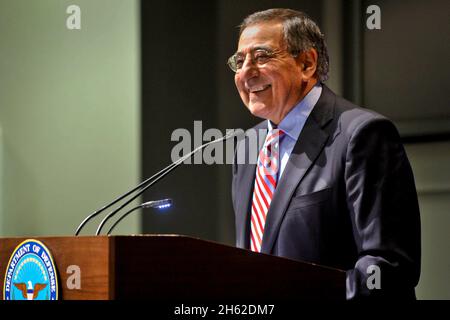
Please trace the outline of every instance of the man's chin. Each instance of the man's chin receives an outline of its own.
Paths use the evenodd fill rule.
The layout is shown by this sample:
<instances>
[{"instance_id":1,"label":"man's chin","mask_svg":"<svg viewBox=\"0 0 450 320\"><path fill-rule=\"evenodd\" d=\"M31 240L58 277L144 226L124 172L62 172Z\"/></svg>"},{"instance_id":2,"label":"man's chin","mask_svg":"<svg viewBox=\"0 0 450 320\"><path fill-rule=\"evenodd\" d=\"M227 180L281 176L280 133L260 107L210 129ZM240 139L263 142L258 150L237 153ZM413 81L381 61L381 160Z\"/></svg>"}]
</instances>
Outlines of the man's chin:
<instances>
[{"instance_id":1,"label":"man's chin","mask_svg":"<svg viewBox=\"0 0 450 320\"><path fill-rule=\"evenodd\" d=\"M248 107L248 108L252 115L264 119L268 119L269 114L268 109L268 108L265 104L259 103L254 104L250 103Z\"/></svg>"}]
</instances>

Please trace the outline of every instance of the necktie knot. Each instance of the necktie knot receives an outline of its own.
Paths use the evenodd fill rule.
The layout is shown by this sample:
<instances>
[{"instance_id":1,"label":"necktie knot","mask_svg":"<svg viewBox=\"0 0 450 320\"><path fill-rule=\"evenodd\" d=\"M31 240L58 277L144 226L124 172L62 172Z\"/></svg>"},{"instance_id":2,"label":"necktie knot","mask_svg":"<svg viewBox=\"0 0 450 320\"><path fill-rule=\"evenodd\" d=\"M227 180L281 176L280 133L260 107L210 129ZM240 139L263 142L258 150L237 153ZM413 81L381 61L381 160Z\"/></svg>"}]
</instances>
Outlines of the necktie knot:
<instances>
[{"instance_id":1,"label":"necktie knot","mask_svg":"<svg viewBox=\"0 0 450 320\"><path fill-rule=\"evenodd\" d=\"M285 132L282 130L277 128L273 128L273 129L269 131L266 137L265 144L264 142L264 147L273 146L277 143L278 143L281 138L285 135Z\"/></svg>"},{"instance_id":2,"label":"necktie knot","mask_svg":"<svg viewBox=\"0 0 450 320\"><path fill-rule=\"evenodd\" d=\"M275 128L269 131L266 137L264 145L260 152L259 160L262 171L261 173L265 176L272 176L276 180L279 168L279 140L284 136L284 131Z\"/></svg>"}]
</instances>

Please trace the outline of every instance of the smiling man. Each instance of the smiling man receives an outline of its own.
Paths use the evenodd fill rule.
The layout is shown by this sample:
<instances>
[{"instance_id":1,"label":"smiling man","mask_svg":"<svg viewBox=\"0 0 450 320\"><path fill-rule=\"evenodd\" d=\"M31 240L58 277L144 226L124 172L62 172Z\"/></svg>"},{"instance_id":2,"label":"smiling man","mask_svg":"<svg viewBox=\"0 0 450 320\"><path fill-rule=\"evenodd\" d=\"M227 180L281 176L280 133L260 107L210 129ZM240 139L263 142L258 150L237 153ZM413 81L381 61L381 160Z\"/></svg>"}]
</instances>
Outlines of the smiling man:
<instances>
[{"instance_id":1,"label":"smiling man","mask_svg":"<svg viewBox=\"0 0 450 320\"><path fill-rule=\"evenodd\" d=\"M236 56L236 64L240 71L236 73L235 81L241 97L245 104L255 116L266 119L278 124L311 88L316 81L310 75L310 79L306 79L308 84L306 90L297 90L301 87L303 74L301 60L295 55L291 55L283 38L283 28L281 23L268 22L250 26L243 31L240 38L238 52ZM312 62L317 56L315 49L304 53L304 56L310 58L309 73L314 72ZM256 64L266 64L266 68L256 68L252 66ZM246 59L247 55L251 58Z\"/></svg>"},{"instance_id":2,"label":"smiling man","mask_svg":"<svg viewBox=\"0 0 450 320\"><path fill-rule=\"evenodd\" d=\"M336 95L322 83L328 78L328 55L323 35L315 23L303 13L287 9L272 9L251 14L242 22L237 51L227 62L235 74L235 83L243 102L252 114L265 120L253 129L268 131L265 140L260 142L257 164L234 164L232 193L236 222L237 246L255 251L347 270L347 298L376 297L415 298L414 290L420 276L420 221L416 189L411 168L396 128L388 119L370 110L363 109ZM374 269L380 271L379 283L372 285L367 282ZM252 150L243 139L238 146L248 153Z\"/></svg>"}]
</instances>

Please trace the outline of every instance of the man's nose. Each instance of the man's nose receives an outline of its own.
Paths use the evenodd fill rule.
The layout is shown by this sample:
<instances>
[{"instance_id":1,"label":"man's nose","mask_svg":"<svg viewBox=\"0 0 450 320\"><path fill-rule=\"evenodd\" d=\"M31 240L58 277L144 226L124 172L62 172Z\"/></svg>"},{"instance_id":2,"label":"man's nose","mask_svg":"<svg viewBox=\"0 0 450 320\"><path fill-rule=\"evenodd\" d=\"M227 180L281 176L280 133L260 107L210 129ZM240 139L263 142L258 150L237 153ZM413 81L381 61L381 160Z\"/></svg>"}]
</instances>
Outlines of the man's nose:
<instances>
[{"instance_id":1,"label":"man's nose","mask_svg":"<svg viewBox=\"0 0 450 320\"><path fill-rule=\"evenodd\" d=\"M249 78L252 77L257 76L259 70L256 65L250 54L247 54L243 63L242 67L240 71L241 76L245 78Z\"/></svg>"}]
</instances>

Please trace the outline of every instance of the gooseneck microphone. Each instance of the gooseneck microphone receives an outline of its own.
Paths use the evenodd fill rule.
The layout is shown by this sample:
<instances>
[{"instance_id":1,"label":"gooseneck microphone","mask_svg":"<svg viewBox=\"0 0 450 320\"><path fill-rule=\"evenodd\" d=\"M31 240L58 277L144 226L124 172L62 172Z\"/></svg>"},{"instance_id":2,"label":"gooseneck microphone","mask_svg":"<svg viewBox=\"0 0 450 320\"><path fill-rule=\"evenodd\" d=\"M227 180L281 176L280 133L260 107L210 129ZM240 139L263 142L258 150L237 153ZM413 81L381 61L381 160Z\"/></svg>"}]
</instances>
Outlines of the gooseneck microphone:
<instances>
[{"instance_id":1,"label":"gooseneck microphone","mask_svg":"<svg viewBox=\"0 0 450 320\"><path fill-rule=\"evenodd\" d=\"M192 151L178 160L172 163L149 178L142 182L134 188L122 195L112 201L108 204L95 211L86 217L80 224L75 232L75 236L79 235L80 232L85 225L89 221L104 211L125 198L129 196L134 192L138 191L136 194L112 212L107 215L111 217L143 193L150 187L160 180L190 157L207 146L216 143L226 140L235 135L236 133L233 129L224 136L215 140L206 143L196 148ZM95 235L99 235L101 231L100 225Z\"/></svg>"},{"instance_id":2,"label":"gooseneck microphone","mask_svg":"<svg viewBox=\"0 0 450 320\"><path fill-rule=\"evenodd\" d=\"M165 171L169 167L167 167L155 174L149 178L142 182L134 188L124 194L113 200L113 201L97 210L92 213L85 218L80 224L77 229L74 236L78 236L82 229L86 224L89 221L104 211L120 201L134 192L142 188L145 184L149 183L153 179L157 177ZM170 164L173 165L174 163Z\"/></svg>"},{"instance_id":3,"label":"gooseneck microphone","mask_svg":"<svg viewBox=\"0 0 450 320\"><path fill-rule=\"evenodd\" d=\"M150 208L165 209L171 207L172 203L172 199L163 199L165 200L149 201L144 203L129 210L125 213L112 225L106 235L110 235L114 228L127 216L131 213L138 209L142 208L143 209ZM109 215L103 219L102 224L103 226L106 222L110 217L110 215Z\"/></svg>"}]
</instances>

